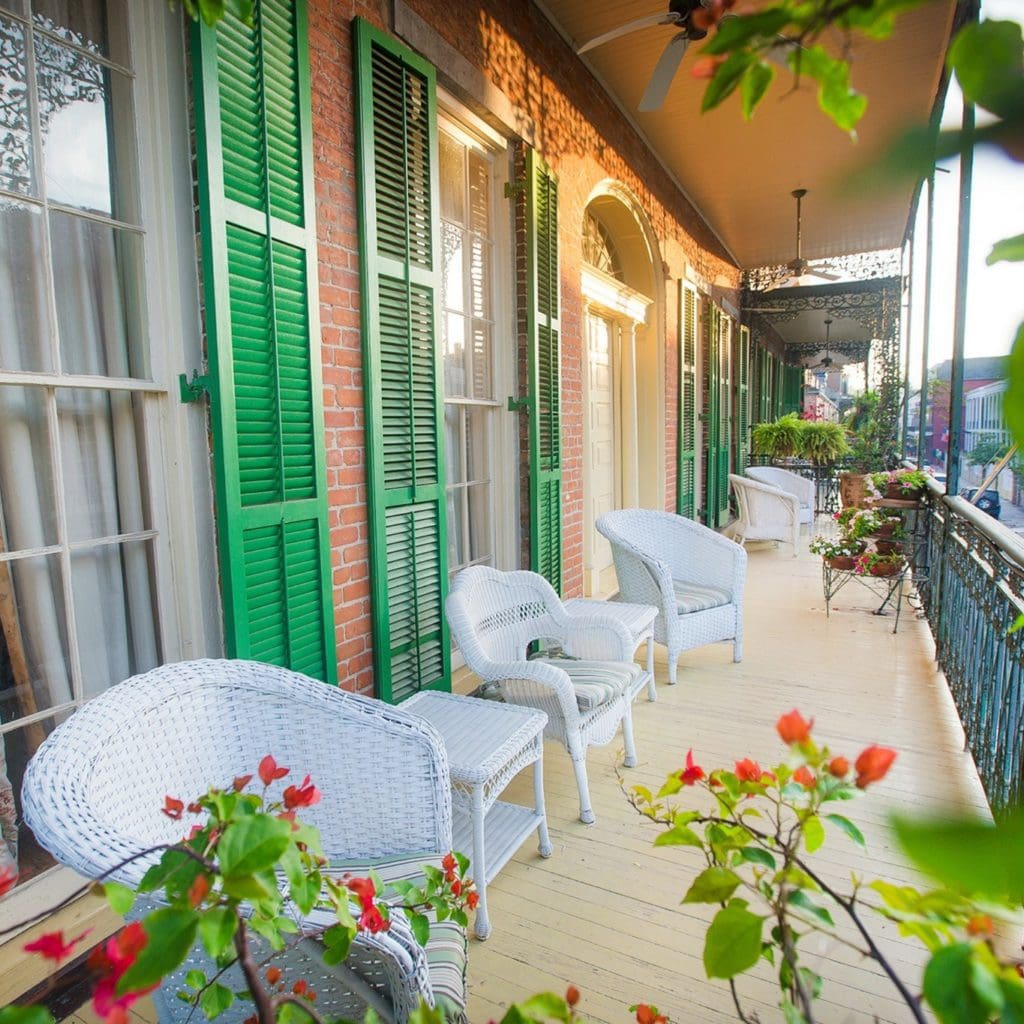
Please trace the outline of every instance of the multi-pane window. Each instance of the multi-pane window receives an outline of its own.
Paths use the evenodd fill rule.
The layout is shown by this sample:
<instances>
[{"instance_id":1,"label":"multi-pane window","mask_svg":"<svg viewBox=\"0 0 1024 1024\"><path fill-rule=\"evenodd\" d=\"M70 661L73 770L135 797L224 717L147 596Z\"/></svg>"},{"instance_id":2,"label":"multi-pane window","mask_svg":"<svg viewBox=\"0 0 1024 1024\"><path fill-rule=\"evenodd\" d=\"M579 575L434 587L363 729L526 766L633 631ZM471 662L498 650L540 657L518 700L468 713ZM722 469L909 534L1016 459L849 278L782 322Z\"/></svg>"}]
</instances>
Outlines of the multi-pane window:
<instances>
[{"instance_id":1,"label":"multi-pane window","mask_svg":"<svg viewBox=\"0 0 1024 1024\"><path fill-rule=\"evenodd\" d=\"M165 392L153 382L145 315L144 272L148 247L140 216L134 110L136 84L127 49L126 4L112 0L0 0L0 309L0 619L0 833L0 861L18 863L24 880L50 863L29 834L17 827L15 800L26 762L48 732L85 700L117 681L158 664L164 656L156 607L156 540L150 460Z\"/></svg>"},{"instance_id":2,"label":"multi-pane window","mask_svg":"<svg viewBox=\"0 0 1024 1024\"><path fill-rule=\"evenodd\" d=\"M455 129L447 130L443 124L439 136L443 266L442 271L442 341L444 361L448 558L450 573L472 564L496 564L494 435L500 406L495 397L494 246L493 169L491 156Z\"/></svg>"}]
</instances>

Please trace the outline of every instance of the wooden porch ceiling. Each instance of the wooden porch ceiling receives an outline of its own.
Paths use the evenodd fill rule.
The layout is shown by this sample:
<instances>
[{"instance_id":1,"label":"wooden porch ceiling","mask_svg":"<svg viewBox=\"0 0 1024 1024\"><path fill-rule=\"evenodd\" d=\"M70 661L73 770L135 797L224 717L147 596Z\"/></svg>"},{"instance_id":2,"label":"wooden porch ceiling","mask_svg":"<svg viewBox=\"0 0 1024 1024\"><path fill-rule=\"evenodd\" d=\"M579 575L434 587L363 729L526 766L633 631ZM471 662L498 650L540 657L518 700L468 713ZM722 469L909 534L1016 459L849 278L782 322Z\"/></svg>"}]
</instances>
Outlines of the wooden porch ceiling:
<instances>
[{"instance_id":1,"label":"wooden porch ceiling","mask_svg":"<svg viewBox=\"0 0 1024 1024\"><path fill-rule=\"evenodd\" d=\"M705 83L690 75L700 44L691 45L661 110L641 114L636 108L656 62L675 29L662 25L637 31L588 52L581 58L639 129L743 269L789 262L795 254L795 204L790 192L798 187L809 190L803 204L803 256L809 260L900 246L906 228L912 192L909 185L861 196L839 195L835 186L852 168L869 161L908 123L927 121L936 97L956 6L955 0L935 0L901 16L891 38L884 41L856 40L852 50L853 84L870 99L854 144L819 112L814 89L806 83L794 91L790 73L781 70L750 124L743 122L737 95L709 114L701 115L700 105ZM565 37L580 44L631 20L667 11L667 0L535 0ZM821 40L837 53L844 42L836 35Z\"/></svg>"},{"instance_id":2,"label":"wooden porch ceiling","mask_svg":"<svg viewBox=\"0 0 1024 1024\"><path fill-rule=\"evenodd\" d=\"M866 853L833 829L814 862L833 885L846 892L852 870L865 879L882 878L896 884L920 884L897 850L886 823L889 813L934 814L959 808L987 814L984 796L944 682L936 673L928 628L905 603L898 634L892 635L892 618L870 614L879 601L857 582L834 597L830 619L825 616L819 557L808 555L804 542L797 560L786 545L750 545L745 605L744 662L733 665L729 644L711 645L682 655L678 686L668 687L663 647L657 650L658 701L650 704L642 695L633 706L639 766L622 772L627 783L657 788L692 748L698 764L716 768L750 756L763 765L780 760L784 750L773 728L778 715L794 707L816 718L815 736L838 753L855 754L874 741L900 751L889 777L842 810L862 827L868 840ZM736 1019L726 983L706 979L701 959L704 931L714 909L679 903L690 882L704 864L694 849L652 846L657 831L628 806L613 769L620 756L614 745L589 750L588 767L597 823L582 826L570 762L561 747L548 742L545 751L545 793L554 854L544 861L529 840L487 889L493 932L487 942L470 941L470 1020L499 1020L509 1002L546 989L562 993L570 981L583 992L579 1012L589 1021L619 1024L630 1019L629 1005L649 1001L675 1021L722 1022ZM820 1020L850 1024L907 1021L908 1014L885 976L838 941L809 941L810 966L824 976ZM867 923L915 992L925 958L921 948L869 913ZM747 1007L765 1021L781 1019L778 988L766 964L738 983ZM515 780L503 798L531 804L533 783L528 770Z\"/></svg>"}]
</instances>

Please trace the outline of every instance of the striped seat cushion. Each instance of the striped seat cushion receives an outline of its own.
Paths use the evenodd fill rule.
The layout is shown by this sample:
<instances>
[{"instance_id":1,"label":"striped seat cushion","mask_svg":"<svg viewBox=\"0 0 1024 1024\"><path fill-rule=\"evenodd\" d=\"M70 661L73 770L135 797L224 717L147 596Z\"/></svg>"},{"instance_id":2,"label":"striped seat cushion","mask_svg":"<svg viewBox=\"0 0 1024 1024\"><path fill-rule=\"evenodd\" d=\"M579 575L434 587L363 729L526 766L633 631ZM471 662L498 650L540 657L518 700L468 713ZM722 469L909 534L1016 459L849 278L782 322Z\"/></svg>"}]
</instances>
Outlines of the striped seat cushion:
<instances>
[{"instance_id":1,"label":"striped seat cushion","mask_svg":"<svg viewBox=\"0 0 1024 1024\"><path fill-rule=\"evenodd\" d=\"M726 590L685 581L673 581L673 588L677 606L677 613L681 615L702 611L732 603L731 596Z\"/></svg>"},{"instance_id":2,"label":"striped seat cushion","mask_svg":"<svg viewBox=\"0 0 1024 1024\"><path fill-rule=\"evenodd\" d=\"M579 710L585 713L611 701L630 691L633 684L644 671L639 664L631 662L595 661L571 659L543 659L537 659L554 665L567 673L573 685Z\"/></svg>"}]
</instances>

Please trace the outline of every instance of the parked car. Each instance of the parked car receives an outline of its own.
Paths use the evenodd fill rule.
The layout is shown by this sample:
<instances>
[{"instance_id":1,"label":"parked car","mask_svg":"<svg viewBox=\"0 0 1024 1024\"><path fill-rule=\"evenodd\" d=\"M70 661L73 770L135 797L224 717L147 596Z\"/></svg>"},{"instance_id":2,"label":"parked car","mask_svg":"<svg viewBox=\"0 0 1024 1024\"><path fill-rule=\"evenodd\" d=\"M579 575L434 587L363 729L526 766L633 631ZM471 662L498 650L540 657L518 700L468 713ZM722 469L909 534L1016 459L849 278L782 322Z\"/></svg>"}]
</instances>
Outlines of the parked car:
<instances>
[{"instance_id":1,"label":"parked car","mask_svg":"<svg viewBox=\"0 0 1024 1024\"><path fill-rule=\"evenodd\" d=\"M975 507L999 520L1001 512L1001 499L997 489L986 489L978 499ZM978 488L965 488L960 491L960 496L965 498L968 502L973 502Z\"/></svg>"}]
</instances>

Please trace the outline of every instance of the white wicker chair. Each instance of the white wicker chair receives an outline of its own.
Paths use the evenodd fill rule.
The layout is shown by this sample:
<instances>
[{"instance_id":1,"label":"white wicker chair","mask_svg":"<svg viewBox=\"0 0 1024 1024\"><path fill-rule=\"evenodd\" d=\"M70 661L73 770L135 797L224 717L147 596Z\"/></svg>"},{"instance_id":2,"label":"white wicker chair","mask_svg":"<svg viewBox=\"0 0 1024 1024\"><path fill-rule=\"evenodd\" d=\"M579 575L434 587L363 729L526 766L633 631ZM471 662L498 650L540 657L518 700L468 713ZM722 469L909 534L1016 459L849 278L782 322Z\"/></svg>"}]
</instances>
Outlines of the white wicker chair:
<instances>
[{"instance_id":1,"label":"white wicker chair","mask_svg":"<svg viewBox=\"0 0 1024 1024\"><path fill-rule=\"evenodd\" d=\"M619 597L626 602L656 605L660 611L655 623L655 640L668 648L669 684L676 684L678 658L682 652L710 643L733 640L733 661L742 661L742 608L747 554L738 544L687 518L658 510L624 509L606 513L597 520L596 529L610 541L619 587Z\"/></svg>"},{"instance_id":2,"label":"white wicker chair","mask_svg":"<svg viewBox=\"0 0 1024 1024\"><path fill-rule=\"evenodd\" d=\"M799 535L801 522L799 499L791 493L753 479L730 474L729 481L737 501L738 519L732 526L732 534L741 545L750 540L777 540L792 542L794 558L798 555Z\"/></svg>"},{"instance_id":3,"label":"white wicker chair","mask_svg":"<svg viewBox=\"0 0 1024 1024\"><path fill-rule=\"evenodd\" d=\"M564 744L573 763L580 801L580 820L589 824L595 820L590 800L586 767L586 747L610 743L622 723L626 767L636 765L631 713L632 699L647 681L647 674L632 658L636 646L627 628L613 616L600 612L569 614L547 580L529 571L502 572L482 565L465 569L455 577L446 605L448 621L469 668L487 682L496 682L505 701L544 710L549 715L545 735ZM555 641L569 657L528 658L529 647L536 641Z\"/></svg>"},{"instance_id":4,"label":"white wicker chair","mask_svg":"<svg viewBox=\"0 0 1024 1024\"><path fill-rule=\"evenodd\" d=\"M160 812L167 793L189 801L214 785L228 786L235 777L253 772L268 752L292 772L278 787L309 773L324 795L322 802L301 812L304 820L318 827L333 868L357 872L373 865L384 880L418 876L422 863L438 861L451 847L451 800L446 752L438 733L420 717L289 671L253 662L207 660L166 665L114 686L84 706L47 738L28 765L22 792L25 819L39 842L61 862L88 878L105 876L134 887L158 854L143 856L119 867L125 859L155 845L179 840L186 829ZM447 1000L454 1018L464 1020L466 943L464 931L448 922L435 926L426 950L418 945L406 923L396 915L391 930L375 935L360 932L346 963L330 969L321 962L322 946L309 937L274 958L289 976L304 977L318 994L317 1010L329 1018L361 1019L368 1005L390 1021L404 1022L422 998ZM175 997L187 969L212 970L199 944L183 965L154 995L161 1021L186 1020L196 1012ZM252 1014L250 1003L236 1003L219 1021L240 1021ZM299 928L307 934L331 923L316 910ZM229 986L243 988L237 968Z\"/></svg>"},{"instance_id":5,"label":"white wicker chair","mask_svg":"<svg viewBox=\"0 0 1024 1024\"><path fill-rule=\"evenodd\" d=\"M816 501L816 485L814 481L789 470L770 466L751 466L746 469L746 475L753 479L787 492L797 497L800 507L799 520L801 524L813 524Z\"/></svg>"}]
</instances>

